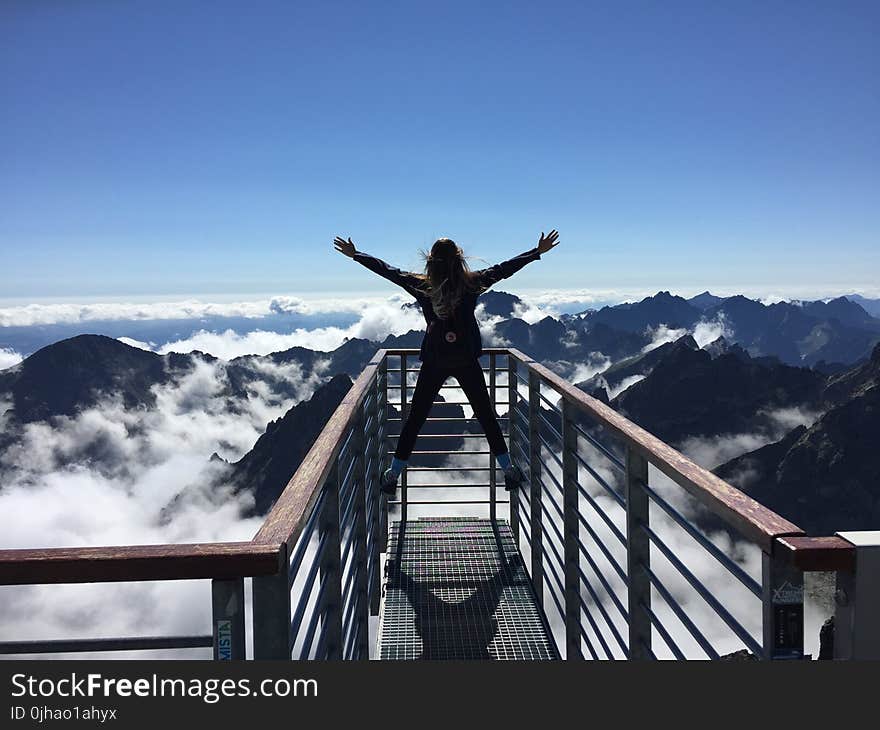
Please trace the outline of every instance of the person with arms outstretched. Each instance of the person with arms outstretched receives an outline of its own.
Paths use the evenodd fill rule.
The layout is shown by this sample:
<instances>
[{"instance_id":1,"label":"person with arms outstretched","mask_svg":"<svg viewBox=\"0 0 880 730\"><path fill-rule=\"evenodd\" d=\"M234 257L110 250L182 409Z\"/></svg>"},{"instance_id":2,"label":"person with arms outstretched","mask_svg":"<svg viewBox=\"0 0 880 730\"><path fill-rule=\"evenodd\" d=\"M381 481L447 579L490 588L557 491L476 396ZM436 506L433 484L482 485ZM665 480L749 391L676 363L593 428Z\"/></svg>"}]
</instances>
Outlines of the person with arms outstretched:
<instances>
[{"instance_id":1,"label":"person with arms outstretched","mask_svg":"<svg viewBox=\"0 0 880 730\"><path fill-rule=\"evenodd\" d=\"M439 238L425 257L425 270L421 273L403 271L357 249L351 239L335 238L334 245L338 251L401 287L416 299L428 324L419 351L420 367L409 411L401 431L390 467L382 473L381 487L385 493L393 494L400 474L406 466L419 432L427 417L435 397L448 377L455 377L474 411L498 464L503 470L506 490L521 485L525 478L521 469L512 461L489 396L488 390L478 358L482 353L482 340L474 312L479 295L558 245L558 233L553 229L546 237L542 233L536 246L513 258L485 269L470 271L461 248L450 238Z\"/></svg>"}]
</instances>

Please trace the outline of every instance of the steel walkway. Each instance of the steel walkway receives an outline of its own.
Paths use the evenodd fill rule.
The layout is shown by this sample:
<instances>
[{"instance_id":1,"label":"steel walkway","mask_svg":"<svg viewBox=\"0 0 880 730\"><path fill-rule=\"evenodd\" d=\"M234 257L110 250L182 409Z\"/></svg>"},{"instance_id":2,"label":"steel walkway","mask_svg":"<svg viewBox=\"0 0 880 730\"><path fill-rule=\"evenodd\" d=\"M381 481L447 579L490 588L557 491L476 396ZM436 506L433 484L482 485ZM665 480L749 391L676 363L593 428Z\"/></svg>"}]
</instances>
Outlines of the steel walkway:
<instances>
[{"instance_id":1,"label":"steel walkway","mask_svg":"<svg viewBox=\"0 0 880 730\"><path fill-rule=\"evenodd\" d=\"M505 520L445 517L416 519L393 523L390 530L379 632L379 658L385 660L442 659L474 659L491 660L559 658L509 526Z\"/></svg>"}]
</instances>

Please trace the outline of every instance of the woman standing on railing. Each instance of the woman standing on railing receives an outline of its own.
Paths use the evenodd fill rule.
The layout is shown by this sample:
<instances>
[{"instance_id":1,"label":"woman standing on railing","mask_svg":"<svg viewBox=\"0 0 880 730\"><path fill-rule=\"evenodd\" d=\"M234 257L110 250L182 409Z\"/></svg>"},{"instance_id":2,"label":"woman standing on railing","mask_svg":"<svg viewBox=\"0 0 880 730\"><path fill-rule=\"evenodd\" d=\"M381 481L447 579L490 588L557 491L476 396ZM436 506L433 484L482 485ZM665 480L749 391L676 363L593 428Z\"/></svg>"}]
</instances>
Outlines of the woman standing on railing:
<instances>
[{"instance_id":1,"label":"woman standing on railing","mask_svg":"<svg viewBox=\"0 0 880 730\"><path fill-rule=\"evenodd\" d=\"M437 239L426 258L424 273L403 272L379 259L357 250L351 239L335 238L334 244L340 252L401 287L416 298L428 323L418 357L422 361L408 415L402 427L391 466L382 474L381 485L384 492L393 494L400 474L406 466L419 432L442 385L449 376L455 377L465 394L484 432L492 452L503 471L506 490L519 485L525 480L521 469L512 462L493 408L478 357L482 354L481 334L474 313L479 295L500 280L508 277L558 244L558 234L554 229L545 237L542 232L537 246L511 259L482 270L470 271L462 251L450 238Z\"/></svg>"}]
</instances>

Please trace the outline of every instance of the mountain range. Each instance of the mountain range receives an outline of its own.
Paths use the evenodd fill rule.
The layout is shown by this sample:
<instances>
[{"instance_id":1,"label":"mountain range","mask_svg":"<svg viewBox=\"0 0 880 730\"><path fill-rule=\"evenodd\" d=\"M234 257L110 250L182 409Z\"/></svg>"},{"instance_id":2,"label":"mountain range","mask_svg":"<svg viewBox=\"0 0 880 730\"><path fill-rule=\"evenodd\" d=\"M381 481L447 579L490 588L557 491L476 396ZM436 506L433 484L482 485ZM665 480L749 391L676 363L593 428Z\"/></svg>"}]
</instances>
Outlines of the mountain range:
<instances>
[{"instance_id":1,"label":"mountain range","mask_svg":"<svg viewBox=\"0 0 880 730\"><path fill-rule=\"evenodd\" d=\"M741 296L719 297L708 292L686 299L664 291L635 303L542 319L531 324L515 316L523 302L505 292L490 292L482 298L485 314L498 320L483 344L515 346L569 380L586 371L576 386L603 400L662 439L680 447L691 439L724 439L727 435L761 432L765 445L716 467L719 474L809 531L859 529L880 524L880 481L870 447L880 434L877 397L880 362L880 321L850 297L818 302L764 304ZM252 449L227 467L230 481L254 494L256 513L268 510L359 373L378 347L418 347L423 332L413 330L378 342L354 337L328 353L299 346L265 356L249 355L224 362L202 352L158 355L101 335L79 335L42 348L14 367L0 372L0 453L15 441L27 424L76 414L111 394L130 409L156 407L156 386L179 384L200 361L224 366L220 393L234 412L258 383L266 384L280 397L295 397L303 379L312 378L317 387L281 417L271 421ZM816 421L780 430L779 414L801 410L819 414ZM439 432L454 435L432 449L457 450L464 441L445 422ZM462 413L458 404L439 404L444 416ZM555 422L553 410L543 410L548 423Z\"/></svg>"}]
</instances>

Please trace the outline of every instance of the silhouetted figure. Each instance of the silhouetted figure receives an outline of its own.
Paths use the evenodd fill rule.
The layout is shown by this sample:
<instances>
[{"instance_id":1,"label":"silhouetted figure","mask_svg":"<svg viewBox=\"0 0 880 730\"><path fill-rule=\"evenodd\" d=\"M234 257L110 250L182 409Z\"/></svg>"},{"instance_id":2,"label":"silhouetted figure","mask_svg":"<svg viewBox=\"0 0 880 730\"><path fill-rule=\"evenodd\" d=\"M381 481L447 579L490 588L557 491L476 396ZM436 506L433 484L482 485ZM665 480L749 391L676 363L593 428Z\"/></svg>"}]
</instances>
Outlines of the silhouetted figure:
<instances>
[{"instance_id":1,"label":"silhouetted figure","mask_svg":"<svg viewBox=\"0 0 880 730\"><path fill-rule=\"evenodd\" d=\"M441 238L434 243L429 254L425 254L425 269L423 273L405 272L356 249L351 239L334 238L335 249L401 287L415 298L422 309L427 325L418 357L422 361L409 411L403 424L391 465L382 475L381 484L384 493L393 494L400 474L406 466L419 432L441 387L449 376L455 377L465 394L483 430L491 450L504 473L505 489L520 486L524 479L521 469L512 462L488 392L479 358L482 353L482 340L474 312L479 295L501 280L508 277L558 244L558 233L553 229L546 237L542 232L537 246L511 259L482 270L469 271L463 252L452 239Z\"/></svg>"}]
</instances>

